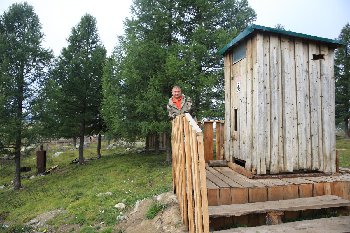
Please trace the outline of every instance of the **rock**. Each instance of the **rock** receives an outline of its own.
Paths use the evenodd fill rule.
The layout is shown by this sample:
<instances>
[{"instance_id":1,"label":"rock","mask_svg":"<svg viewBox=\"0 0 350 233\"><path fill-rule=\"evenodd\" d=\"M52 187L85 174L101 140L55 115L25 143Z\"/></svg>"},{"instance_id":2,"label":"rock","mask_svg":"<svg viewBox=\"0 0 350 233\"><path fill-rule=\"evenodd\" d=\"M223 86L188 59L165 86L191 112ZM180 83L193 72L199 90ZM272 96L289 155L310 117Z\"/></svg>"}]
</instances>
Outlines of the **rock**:
<instances>
[{"instance_id":1,"label":"rock","mask_svg":"<svg viewBox=\"0 0 350 233\"><path fill-rule=\"evenodd\" d=\"M4 189L5 187L6 186L2 185L1 184L0 189Z\"/></svg>"},{"instance_id":2,"label":"rock","mask_svg":"<svg viewBox=\"0 0 350 233\"><path fill-rule=\"evenodd\" d=\"M62 209L58 209L50 211L39 215L35 218L25 224L31 226L35 228L46 226L47 222L55 217L59 214L66 213L66 211Z\"/></svg>"},{"instance_id":3,"label":"rock","mask_svg":"<svg viewBox=\"0 0 350 233\"><path fill-rule=\"evenodd\" d=\"M170 192L166 192L168 193L163 193L155 197L155 199L159 202L164 205L168 205L173 203L177 203L177 200L176 195Z\"/></svg>"},{"instance_id":4,"label":"rock","mask_svg":"<svg viewBox=\"0 0 350 233\"><path fill-rule=\"evenodd\" d=\"M119 203L114 206L114 207L118 209L124 209L126 207L124 203Z\"/></svg>"},{"instance_id":5,"label":"rock","mask_svg":"<svg viewBox=\"0 0 350 233\"><path fill-rule=\"evenodd\" d=\"M112 194L112 192L108 192L104 193L99 193L95 196L101 197L102 196L111 196Z\"/></svg>"},{"instance_id":6,"label":"rock","mask_svg":"<svg viewBox=\"0 0 350 233\"><path fill-rule=\"evenodd\" d=\"M143 200L139 201L141 200L137 200L135 204L134 209L131 213L132 214L137 212L139 208L140 202Z\"/></svg>"},{"instance_id":7,"label":"rock","mask_svg":"<svg viewBox=\"0 0 350 233\"><path fill-rule=\"evenodd\" d=\"M28 179L34 179L36 177L33 175Z\"/></svg>"},{"instance_id":8,"label":"rock","mask_svg":"<svg viewBox=\"0 0 350 233\"><path fill-rule=\"evenodd\" d=\"M61 152L56 152L53 156L53 157L57 157L63 153L64 152L59 151Z\"/></svg>"},{"instance_id":9,"label":"rock","mask_svg":"<svg viewBox=\"0 0 350 233\"><path fill-rule=\"evenodd\" d=\"M117 217L117 221L120 221L127 220L127 216L122 215L118 215Z\"/></svg>"}]
</instances>

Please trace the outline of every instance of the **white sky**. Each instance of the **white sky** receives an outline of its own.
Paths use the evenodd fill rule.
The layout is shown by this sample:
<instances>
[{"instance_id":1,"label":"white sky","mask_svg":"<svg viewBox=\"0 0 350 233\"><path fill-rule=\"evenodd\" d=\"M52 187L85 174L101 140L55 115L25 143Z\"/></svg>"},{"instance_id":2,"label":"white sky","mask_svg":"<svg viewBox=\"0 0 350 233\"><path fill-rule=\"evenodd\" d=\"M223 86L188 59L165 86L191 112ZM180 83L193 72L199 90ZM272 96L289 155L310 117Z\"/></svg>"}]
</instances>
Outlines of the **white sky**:
<instances>
[{"instance_id":1,"label":"white sky","mask_svg":"<svg viewBox=\"0 0 350 233\"><path fill-rule=\"evenodd\" d=\"M71 33L71 29L79 23L80 19L84 14L88 13L94 16L97 20L98 31L102 42L110 55L117 41L117 36L123 34L123 22L130 14L130 7L133 0L31 0L26 1L34 7L35 13L39 16L45 36L44 46L52 49L57 57L62 48L67 46L67 39ZM257 12L257 21L254 23L264 26L274 27L277 23L284 26L286 30L318 36L333 39L338 37L342 28L344 27L346 23L350 23L350 0L248 0L250 5ZM0 14L7 10L10 5L16 2L23 2L14 0L0 0Z\"/></svg>"}]
</instances>

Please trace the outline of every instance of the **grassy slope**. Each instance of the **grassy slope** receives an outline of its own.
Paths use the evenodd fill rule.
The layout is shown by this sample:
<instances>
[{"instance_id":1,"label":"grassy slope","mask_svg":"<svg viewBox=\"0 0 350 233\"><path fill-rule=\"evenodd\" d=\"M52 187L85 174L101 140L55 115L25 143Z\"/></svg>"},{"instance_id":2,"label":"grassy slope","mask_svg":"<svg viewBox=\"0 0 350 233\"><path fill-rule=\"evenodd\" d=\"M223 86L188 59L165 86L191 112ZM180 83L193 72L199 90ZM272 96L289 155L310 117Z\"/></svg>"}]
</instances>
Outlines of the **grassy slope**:
<instances>
[{"instance_id":1,"label":"grassy slope","mask_svg":"<svg viewBox=\"0 0 350 233\"><path fill-rule=\"evenodd\" d=\"M339 159L340 167L346 167L350 168L350 139L346 139L342 138L341 139L337 139L336 143L336 147L339 151Z\"/></svg>"},{"instance_id":2,"label":"grassy slope","mask_svg":"<svg viewBox=\"0 0 350 233\"><path fill-rule=\"evenodd\" d=\"M101 222L108 226L112 226L117 222L116 217L120 212L113 206L119 202L123 202L130 206L137 200L171 189L171 166L164 166L165 155L139 154L130 152L126 153L124 149L118 149L109 151L105 150L102 159L90 161L85 165L69 164L77 155L77 151L67 151L57 157L52 156L58 149L52 148L48 154L47 164L48 168L54 165L59 165L59 168L49 175L32 179L22 179L24 188L18 192L8 188L0 190L0 220L5 217L7 222L22 224L42 213L59 208L66 209L68 213L57 218L51 223L57 226L64 223L75 223L85 226L95 225ZM340 149L340 167L350 167L350 139L337 139L337 149ZM13 164L7 164L1 168L0 177L0 185L9 184L13 176ZM35 168L35 156L23 158L22 166L30 166ZM95 144L85 150L85 158L92 157L95 153ZM103 196L97 197L98 193L112 192L111 196ZM36 173L31 171L28 175Z\"/></svg>"},{"instance_id":3,"label":"grassy slope","mask_svg":"<svg viewBox=\"0 0 350 233\"><path fill-rule=\"evenodd\" d=\"M0 217L6 217L6 222L9 222L21 224L44 212L60 208L67 210L67 214L56 221L52 223L58 225L62 222L76 223L85 226L97 224L103 222L108 226L112 226L117 222L116 217L120 212L113 206L119 202L124 202L129 206L139 200L171 189L171 166L164 166L165 154L139 154L130 152L125 153L123 148L118 151L104 151L102 159L89 161L86 165L69 164L75 158L77 152L68 151L55 158L52 157L54 151L48 154L48 167L59 164L59 168L51 174L33 179L22 179L24 188L18 192L8 188L0 190ZM0 181L0 185L10 180L13 166L7 165L1 175ZM35 161L34 157L29 157L23 160L23 166L33 164ZM104 195L97 197L98 193L112 192L112 196ZM86 157L92 156L93 151L86 150Z\"/></svg>"}]
</instances>

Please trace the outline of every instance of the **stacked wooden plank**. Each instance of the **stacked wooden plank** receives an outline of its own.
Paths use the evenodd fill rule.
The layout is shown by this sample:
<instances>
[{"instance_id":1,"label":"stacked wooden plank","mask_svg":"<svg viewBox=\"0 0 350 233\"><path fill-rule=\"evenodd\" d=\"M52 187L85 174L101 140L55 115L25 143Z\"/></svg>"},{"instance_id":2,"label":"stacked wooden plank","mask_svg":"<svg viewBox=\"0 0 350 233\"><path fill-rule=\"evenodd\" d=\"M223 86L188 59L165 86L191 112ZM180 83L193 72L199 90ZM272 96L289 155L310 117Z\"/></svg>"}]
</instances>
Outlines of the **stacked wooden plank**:
<instances>
[{"instance_id":1,"label":"stacked wooden plank","mask_svg":"<svg viewBox=\"0 0 350 233\"><path fill-rule=\"evenodd\" d=\"M336 207L343 206L350 206L350 201L346 200L334 195L325 195L321 196L294 199L261 202L242 204L238 204L217 206L211 206L209 209L209 213L211 217L221 217L240 216L255 213L266 213L276 211L295 211L315 209L319 209Z\"/></svg>"},{"instance_id":2,"label":"stacked wooden plank","mask_svg":"<svg viewBox=\"0 0 350 233\"><path fill-rule=\"evenodd\" d=\"M238 173L227 167L212 167L206 166L207 178L208 200L209 206L233 204L238 204L269 201L282 200L317 196L324 195L335 195L350 200L350 174L345 174L328 176L308 177L261 179L250 179Z\"/></svg>"},{"instance_id":3,"label":"stacked wooden plank","mask_svg":"<svg viewBox=\"0 0 350 233\"><path fill-rule=\"evenodd\" d=\"M172 123L172 154L173 164L172 168L173 180L173 189L177 196L182 216L183 223L187 226L190 233L196 232L197 233L209 233L209 222L206 177L204 155L203 134L201 130L193 119L189 113L176 117Z\"/></svg>"},{"instance_id":4,"label":"stacked wooden plank","mask_svg":"<svg viewBox=\"0 0 350 233\"><path fill-rule=\"evenodd\" d=\"M266 224L268 215L279 215L279 219L288 219L290 220L315 214L317 209L333 208L342 208L350 205L350 174L344 174L328 176L323 175L314 177L310 176L286 178L282 175L271 178L267 178L251 179L236 172L228 167L214 167L206 166L209 212L210 222L210 226L215 229L236 224L254 226ZM308 203L304 202L311 201Z\"/></svg>"}]
</instances>

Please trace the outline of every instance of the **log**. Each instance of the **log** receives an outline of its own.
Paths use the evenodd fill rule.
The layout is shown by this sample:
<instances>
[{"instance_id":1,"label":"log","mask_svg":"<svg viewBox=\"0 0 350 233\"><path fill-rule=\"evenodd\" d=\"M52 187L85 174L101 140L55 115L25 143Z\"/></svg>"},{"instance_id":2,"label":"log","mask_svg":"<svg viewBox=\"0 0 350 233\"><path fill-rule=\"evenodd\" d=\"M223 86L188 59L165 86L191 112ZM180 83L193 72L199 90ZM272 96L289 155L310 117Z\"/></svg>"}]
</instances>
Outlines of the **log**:
<instances>
[{"instance_id":1,"label":"log","mask_svg":"<svg viewBox=\"0 0 350 233\"><path fill-rule=\"evenodd\" d=\"M228 167L229 167L234 171L249 178L253 178L253 174L249 171L242 167L237 164L230 162L228 162Z\"/></svg>"},{"instance_id":2,"label":"log","mask_svg":"<svg viewBox=\"0 0 350 233\"><path fill-rule=\"evenodd\" d=\"M228 165L227 161L225 160L209 160L208 163L209 167L227 167Z\"/></svg>"}]
</instances>

